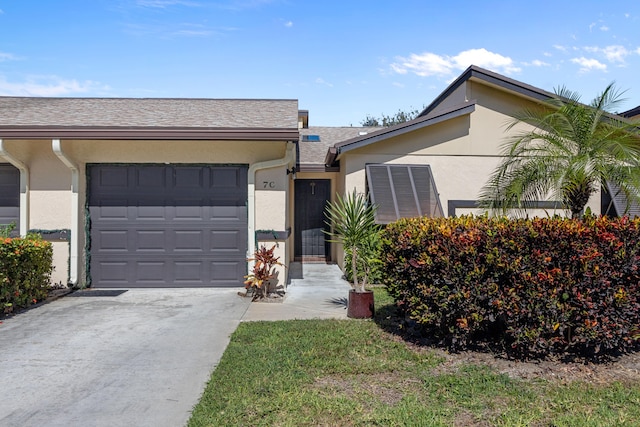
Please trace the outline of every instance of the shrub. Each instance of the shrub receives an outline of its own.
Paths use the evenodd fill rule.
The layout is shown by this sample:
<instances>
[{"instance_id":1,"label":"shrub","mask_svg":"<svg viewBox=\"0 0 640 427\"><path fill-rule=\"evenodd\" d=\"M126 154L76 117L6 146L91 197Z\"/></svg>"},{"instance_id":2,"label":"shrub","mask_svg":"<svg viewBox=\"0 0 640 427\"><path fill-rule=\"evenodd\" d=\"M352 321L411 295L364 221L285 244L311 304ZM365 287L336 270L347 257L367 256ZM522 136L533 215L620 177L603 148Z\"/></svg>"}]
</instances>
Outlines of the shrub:
<instances>
[{"instance_id":1,"label":"shrub","mask_svg":"<svg viewBox=\"0 0 640 427\"><path fill-rule=\"evenodd\" d=\"M0 306L5 313L32 305L46 298L48 293L51 273L53 269L52 264L52 244L41 239L39 235L30 235L25 238L10 238L6 237L0 238Z\"/></svg>"},{"instance_id":2,"label":"shrub","mask_svg":"<svg viewBox=\"0 0 640 427\"><path fill-rule=\"evenodd\" d=\"M640 220L596 218L590 217L579 220L557 218L509 219L465 216L458 218L422 218L401 220L386 227L383 240L384 267L387 287L407 316L439 342L453 350L462 350L481 344L487 344L515 358L542 358L550 355L568 358L576 356L596 359L638 349L640 342Z\"/></svg>"},{"instance_id":3,"label":"shrub","mask_svg":"<svg viewBox=\"0 0 640 427\"><path fill-rule=\"evenodd\" d=\"M262 244L255 252L253 258L248 259L248 261L254 261L253 269L251 273L245 276L245 289L253 291L253 300L263 299L269 295L271 283L276 278L275 266L284 266L275 255L275 250L278 245L273 245L269 250Z\"/></svg>"}]
</instances>

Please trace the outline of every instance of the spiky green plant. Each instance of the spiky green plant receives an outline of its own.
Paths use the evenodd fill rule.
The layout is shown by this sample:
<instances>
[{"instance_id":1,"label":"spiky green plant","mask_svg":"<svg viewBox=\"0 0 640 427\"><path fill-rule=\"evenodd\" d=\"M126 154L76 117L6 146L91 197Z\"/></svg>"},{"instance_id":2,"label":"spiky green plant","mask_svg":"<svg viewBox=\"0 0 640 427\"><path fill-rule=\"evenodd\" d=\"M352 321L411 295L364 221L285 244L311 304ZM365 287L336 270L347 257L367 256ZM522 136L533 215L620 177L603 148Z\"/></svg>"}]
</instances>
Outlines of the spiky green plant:
<instances>
[{"instance_id":1,"label":"spiky green plant","mask_svg":"<svg viewBox=\"0 0 640 427\"><path fill-rule=\"evenodd\" d=\"M331 242L342 244L346 253L350 254L353 276L353 287L358 292L364 292L366 284L366 274L360 284L358 280L358 269L359 253L366 250L365 246L370 242L372 233L377 233L378 227L375 221L375 206L369 202L364 194L359 194L355 191L344 196L336 195L336 200L327 204L325 211L326 223L331 229L325 232L331 237Z\"/></svg>"},{"instance_id":2,"label":"spiky green plant","mask_svg":"<svg viewBox=\"0 0 640 427\"><path fill-rule=\"evenodd\" d=\"M588 105L580 103L580 95L563 87L556 90L556 97L550 99L544 107L539 109L527 109L516 115L507 128L507 132L523 124L533 127L516 133L506 141L503 147L503 159L481 191L480 206L504 213L509 209L524 210L536 201L543 200L550 196L556 200L561 200L574 218L581 216L591 196L608 182L619 188L629 202L638 201L640 190L640 139L637 125L610 113L623 101L621 92L612 83Z\"/></svg>"}]
</instances>

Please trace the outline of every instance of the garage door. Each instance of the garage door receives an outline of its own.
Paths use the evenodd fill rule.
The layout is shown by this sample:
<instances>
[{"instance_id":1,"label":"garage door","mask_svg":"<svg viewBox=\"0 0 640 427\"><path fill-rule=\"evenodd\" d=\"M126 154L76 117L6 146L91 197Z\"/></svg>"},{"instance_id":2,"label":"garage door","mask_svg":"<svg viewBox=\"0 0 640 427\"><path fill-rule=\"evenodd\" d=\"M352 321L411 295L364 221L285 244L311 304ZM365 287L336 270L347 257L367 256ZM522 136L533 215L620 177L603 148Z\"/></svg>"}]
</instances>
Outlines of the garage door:
<instances>
[{"instance_id":1,"label":"garage door","mask_svg":"<svg viewBox=\"0 0 640 427\"><path fill-rule=\"evenodd\" d=\"M15 223L15 227L11 235L18 235L19 231L20 177L18 169L11 165L5 164L0 164L0 226L7 226L12 223Z\"/></svg>"},{"instance_id":2,"label":"garage door","mask_svg":"<svg viewBox=\"0 0 640 427\"><path fill-rule=\"evenodd\" d=\"M247 168L242 166L154 165L89 165L88 175L90 228L90 276L93 287L217 287L240 286L246 273L247 225Z\"/></svg>"}]
</instances>

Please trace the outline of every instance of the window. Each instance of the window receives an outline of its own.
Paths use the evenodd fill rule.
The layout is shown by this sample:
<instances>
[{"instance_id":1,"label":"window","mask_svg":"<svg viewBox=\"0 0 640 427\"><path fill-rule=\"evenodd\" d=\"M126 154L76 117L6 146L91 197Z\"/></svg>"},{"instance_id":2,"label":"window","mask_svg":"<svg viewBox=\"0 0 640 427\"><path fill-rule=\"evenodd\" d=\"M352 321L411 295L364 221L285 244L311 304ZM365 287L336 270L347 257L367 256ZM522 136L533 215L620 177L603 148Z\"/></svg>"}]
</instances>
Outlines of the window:
<instances>
[{"instance_id":1,"label":"window","mask_svg":"<svg viewBox=\"0 0 640 427\"><path fill-rule=\"evenodd\" d=\"M320 136L318 135L302 135L302 141L315 142L319 142L320 140Z\"/></svg>"},{"instance_id":2,"label":"window","mask_svg":"<svg viewBox=\"0 0 640 427\"><path fill-rule=\"evenodd\" d=\"M404 218L424 216L433 217L442 217L443 213L436 187L429 165L399 165L371 164L366 166L367 179L371 200L377 206L376 219L377 223L387 223L395 221L400 218Z\"/></svg>"},{"instance_id":3,"label":"window","mask_svg":"<svg viewBox=\"0 0 640 427\"><path fill-rule=\"evenodd\" d=\"M606 182L608 194L611 199L611 203L612 203L618 216L628 215L632 218L640 215L640 206L632 200L631 203L628 199L618 186L612 183Z\"/></svg>"}]
</instances>

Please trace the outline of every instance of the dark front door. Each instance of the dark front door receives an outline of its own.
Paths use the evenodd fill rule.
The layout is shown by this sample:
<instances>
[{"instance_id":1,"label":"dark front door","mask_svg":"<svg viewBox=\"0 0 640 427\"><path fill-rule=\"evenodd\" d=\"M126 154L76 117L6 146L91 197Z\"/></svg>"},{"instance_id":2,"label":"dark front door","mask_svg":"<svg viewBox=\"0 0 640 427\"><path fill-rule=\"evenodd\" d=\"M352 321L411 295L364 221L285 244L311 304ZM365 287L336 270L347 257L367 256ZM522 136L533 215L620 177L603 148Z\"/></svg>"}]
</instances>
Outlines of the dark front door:
<instances>
[{"instance_id":1,"label":"dark front door","mask_svg":"<svg viewBox=\"0 0 640 427\"><path fill-rule=\"evenodd\" d=\"M296 179L295 184L295 258L303 261L328 260L330 255L327 237L323 230L328 230L325 221L324 211L327 202L330 198L330 180Z\"/></svg>"}]
</instances>

